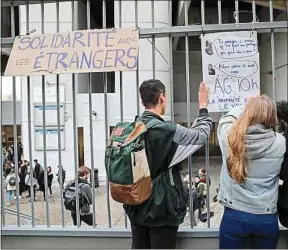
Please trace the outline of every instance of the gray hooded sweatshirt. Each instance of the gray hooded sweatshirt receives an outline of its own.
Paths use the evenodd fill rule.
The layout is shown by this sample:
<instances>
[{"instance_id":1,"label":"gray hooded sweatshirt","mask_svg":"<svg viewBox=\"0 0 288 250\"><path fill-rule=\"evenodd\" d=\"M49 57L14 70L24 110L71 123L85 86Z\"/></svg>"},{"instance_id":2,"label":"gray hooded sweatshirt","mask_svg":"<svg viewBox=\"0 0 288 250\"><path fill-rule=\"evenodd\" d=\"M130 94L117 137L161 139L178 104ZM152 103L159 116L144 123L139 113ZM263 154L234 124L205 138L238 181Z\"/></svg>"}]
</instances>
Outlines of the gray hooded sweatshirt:
<instances>
[{"instance_id":1,"label":"gray hooded sweatshirt","mask_svg":"<svg viewBox=\"0 0 288 250\"><path fill-rule=\"evenodd\" d=\"M232 179L230 177L227 168L226 161L228 157L227 136L234 122L240 117L244 110L244 107L238 107L233 109L227 114L220 119L217 133L222 154L222 166L220 180L220 187L218 197L221 204L236 210L254 214L272 214L277 212L278 189L279 183L279 176L281 167L286 149L286 142L284 137L271 129L267 129L264 125L258 124L248 127L245 139L248 163L247 170L247 177L244 183L238 184Z\"/></svg>"}]
</instances>

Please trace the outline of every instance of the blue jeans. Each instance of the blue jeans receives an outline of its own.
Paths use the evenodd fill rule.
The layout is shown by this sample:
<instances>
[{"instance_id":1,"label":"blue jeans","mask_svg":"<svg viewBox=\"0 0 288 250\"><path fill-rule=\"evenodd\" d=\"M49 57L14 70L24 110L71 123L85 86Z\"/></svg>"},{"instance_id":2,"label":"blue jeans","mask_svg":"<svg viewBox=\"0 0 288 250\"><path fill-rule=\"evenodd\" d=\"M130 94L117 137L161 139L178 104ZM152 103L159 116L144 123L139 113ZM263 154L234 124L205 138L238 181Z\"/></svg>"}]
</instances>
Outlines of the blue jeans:
<instances>
[{"instance_id":1,"label":"blue jeans","mask_svg":"<svg viewBox=\"0 0 288 250\"><path fill-rule=\"evenodd\" d=\"M10 204L13 199L13 191L12 190L9 190L7 191L8 195L8 201Z\"/></svg>"},{"instance_id":2,"label":"blue jeans","mask_svg":"<svg viewBox=\"0 0 288 250\"><path fill-rule=\"evenodd\" d=\"M277 214L258 215L239 211L225 207L225 211L222 219L220 227L219 246L220 249L243 249L248 247L254 249L275 249L277 245L279 235L279 231L278 218Z\"/></svg>"}]
</instances>

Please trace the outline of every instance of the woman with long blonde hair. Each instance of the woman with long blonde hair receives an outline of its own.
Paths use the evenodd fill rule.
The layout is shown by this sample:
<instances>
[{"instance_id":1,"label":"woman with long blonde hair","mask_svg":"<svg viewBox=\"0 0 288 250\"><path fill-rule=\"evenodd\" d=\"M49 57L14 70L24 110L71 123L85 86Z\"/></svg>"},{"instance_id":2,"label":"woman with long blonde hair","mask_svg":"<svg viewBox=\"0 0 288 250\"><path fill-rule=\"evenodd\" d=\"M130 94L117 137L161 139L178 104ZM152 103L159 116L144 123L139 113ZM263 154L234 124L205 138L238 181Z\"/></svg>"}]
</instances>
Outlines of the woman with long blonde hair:
<instances>
[{"instance_id":1,"label":"woman with long blonde hair","mask_svg":"<svg viewBox=\"0 0 288 250\"><path fill-rule=\"evenodd\" d=\"M220 179L219 201L225 208L220 228L220 249L236 249L249 247L256 249L271 249L276 248L279 234L277 211L277 207L279 176L286 148L285 138L281 134L276 132L277 122L276 108L269 97L263 95L250 99L245 107L238 107L233 109L227 114L220 119L217 133L222 154L223 161Z\"/></svg>"}]
</instances>

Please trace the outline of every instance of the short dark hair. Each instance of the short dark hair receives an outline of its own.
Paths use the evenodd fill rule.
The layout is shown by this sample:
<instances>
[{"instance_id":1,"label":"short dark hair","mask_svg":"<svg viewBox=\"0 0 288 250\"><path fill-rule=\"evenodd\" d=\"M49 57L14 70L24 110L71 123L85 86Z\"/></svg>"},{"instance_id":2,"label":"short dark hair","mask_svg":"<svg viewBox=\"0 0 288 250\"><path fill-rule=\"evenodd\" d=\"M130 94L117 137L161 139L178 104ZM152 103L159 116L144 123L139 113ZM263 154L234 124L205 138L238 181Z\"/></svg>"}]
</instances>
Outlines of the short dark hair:
<instances>
[{"instance_id":1,"label":"short dark hair","mask_svg":"<svg viewBox=\"0 0 288 250\"><path fill-rule=\"evenodd\" d=\"M147 108L152 108L156 106L157 105L161 94L165 95L166 89L165 91L165 86L160 80L154 79L148 79L150 80L145 80L141 85L139 89L142 102L146 109Z\"/></svg>"},{"instance_id":2,"label":"short dark hair","mask_svg":"<svg viewBox=\"0 0 288 250\"><path fill-rule=\"evenodd\" d=\"M91 173L91 171L88 167L84 166L81 166L78 170L78 176L80 177L84 177L86 173L86 175L87 175Z\"/></svg>"}]
</instances>

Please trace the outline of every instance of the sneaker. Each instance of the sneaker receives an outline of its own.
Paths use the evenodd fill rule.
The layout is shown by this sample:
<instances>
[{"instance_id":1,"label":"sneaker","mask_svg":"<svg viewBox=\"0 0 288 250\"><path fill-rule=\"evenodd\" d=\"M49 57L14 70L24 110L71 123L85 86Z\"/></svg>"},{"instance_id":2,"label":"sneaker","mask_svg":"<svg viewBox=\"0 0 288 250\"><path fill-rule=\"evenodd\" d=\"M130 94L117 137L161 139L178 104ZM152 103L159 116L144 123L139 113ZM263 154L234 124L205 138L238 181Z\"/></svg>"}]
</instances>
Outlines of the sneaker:
<instances>
[{"instance_id":1,"label":"sneaker","mask_svg":"<svg viewBox=\"0 0 288 250\"><path fill-rule=\"evenodd\" d=\"M19 196L19 199L22 199L22 196Z\"/></svg>"},{"instance_id":2,"label":"sneaker","mask_svg":"<svg viewBox=\"0 0 288 250\"><path fill-rule=\"evenodd\" d=\"M6 206L11 206L11 203L6 203Z\"/></svg>"},{"instance_id":3,"label":"sneaker","mask_svg":"<svg viewBox=\"0 0 288 250\"><path fill-rule=\"evenodd\" d=\"M48 196L52 197L54 195L51 194Z\"/></svg>"}]
</instances>

